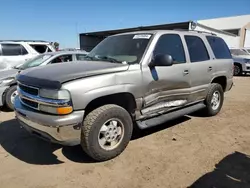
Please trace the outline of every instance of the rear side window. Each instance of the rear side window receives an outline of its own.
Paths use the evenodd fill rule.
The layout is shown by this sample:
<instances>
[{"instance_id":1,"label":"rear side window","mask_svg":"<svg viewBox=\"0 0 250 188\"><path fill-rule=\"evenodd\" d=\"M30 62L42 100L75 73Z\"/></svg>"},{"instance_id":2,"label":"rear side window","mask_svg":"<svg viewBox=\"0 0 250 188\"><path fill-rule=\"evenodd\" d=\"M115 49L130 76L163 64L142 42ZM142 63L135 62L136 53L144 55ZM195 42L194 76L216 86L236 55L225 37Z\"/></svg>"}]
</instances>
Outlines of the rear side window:
<instances>
[{"instance_id":1,"label":"rear side window","mask_svg":"<svg viewBox=\"0 0 250 188\"><path fill-rule=\"evenodd\" d=\"M51 52L51 50L47 45L39 44L30 44L31 47L37 52L41 54L41 53L50 52Z\"/></svg>"},{"instance_id":2,"label":"rear side window","mask_svg":"<svg viewBox=\"0 0 250 188\"><path fill-rule=\"evenodd\" d=\"M76 54L76 59L80 61L82 60L86 60L84 59L86 55L84 54Z\"/></svg>"},{"instance_id":3,"label":"rear side window","mask_svg":"<svg viewBox=\"0 0 250 188\"><path fill-rule=\"evenodd\" d=\"M209 56L207 50L203 41L200 37L194 36L185 36L185 40L187 44L188 49L190 57L190 61L192 62L196 62L209 60Z\"/></svg>"},{"instance_id":4,"label":"rear side window","mask_svg":"<svg viewBox=\"0 0 250 188\"><path fill-rule=\"evenodd\" d=\"M24 55L28 54L27 50L20 44L1 44L2 48L2 55L5 56L13 56Z\"/></svg>"},{"instance_id":5,"label":"rear side window","mask_svg":"<svg viewBox=\"0 0 250 188\"><path fill-rule=\"evenodd\" d=\"M182 42L180 36L176 34L165 34L160 37L157 43L154 51L154 55L162 54L166 54L171 55L174 61L174 63L184 63L186 62L184 50Z\"/></svg>"},{"instance_id":6,"label":"rear side window","mask_svg":"<svg viewBox=\"0 0 250 188\"><path fill-rule=\"evenodd\" d=\"M71 62L73 60L72 55L62 55L58 57L57 57L51 61L52 64L56 63Z\"/></svg>"},{"instance_id":7,"label":"rear side window","mask_svg":"<svg viewBox=\"0 0 250 188\"><path fill-rule=\"evenodd\" d=\"M212 49L214 54L217 59L231 59L232 57L229 49L227 45L224 41L224 40L218 37L208 36L206 36L207 39Z\"/></svg>"}]
</instances>

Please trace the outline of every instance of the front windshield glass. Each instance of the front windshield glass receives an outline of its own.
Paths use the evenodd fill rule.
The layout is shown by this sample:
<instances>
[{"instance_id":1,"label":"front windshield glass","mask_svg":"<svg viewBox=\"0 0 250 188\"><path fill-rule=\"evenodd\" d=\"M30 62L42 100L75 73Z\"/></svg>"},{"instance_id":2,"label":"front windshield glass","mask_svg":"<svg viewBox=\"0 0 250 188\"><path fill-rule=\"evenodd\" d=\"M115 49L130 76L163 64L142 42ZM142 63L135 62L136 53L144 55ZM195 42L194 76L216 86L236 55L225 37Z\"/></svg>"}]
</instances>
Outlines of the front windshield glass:
<instances>
[{"instance_id":1,"label":"front windshield glass","mask_svg":"<svg viewBox=\"0 0 250 188\"><path fill-rule=\"evenodd\" d=\"M96 60L107 61L117 63L121 63L134 64L139 63L143 55L151 37L151 34L125 34L127 35L122 35L112 36L107 38L100 43L87 55L85 59L88 60Z\"/></svg>"},{"instance_id":2,"label":"front windshield glass","mask_svg":"<svg viewBox=\"0 0 250 188\"><path fill-rule=\"evenodd\" d=\"M52 55L45 54L39 55L34 58L30 60L29 60L17 68L21 69L25 69L38 66L40 65L46 60L51 57L52 57Z\"/></svg>"},{"instance_id":3,"label":"front windshield glass","mask_svg":"<svg viewBox=\"0 0 250 188\"><path fill-rule=\"evenodd\" d=\"M236 55L250 55L248 53L240 49L231 49L230 52L231 50L231 54Z\"/></svg>"}]
</instances>

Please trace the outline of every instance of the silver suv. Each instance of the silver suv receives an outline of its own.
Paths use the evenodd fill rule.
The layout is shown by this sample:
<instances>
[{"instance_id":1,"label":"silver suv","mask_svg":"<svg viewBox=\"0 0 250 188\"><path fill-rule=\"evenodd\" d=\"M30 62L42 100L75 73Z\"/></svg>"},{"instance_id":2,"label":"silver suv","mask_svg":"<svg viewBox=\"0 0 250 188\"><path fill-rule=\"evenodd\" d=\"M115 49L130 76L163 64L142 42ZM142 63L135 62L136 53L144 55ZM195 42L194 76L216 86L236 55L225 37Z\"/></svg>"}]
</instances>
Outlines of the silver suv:
<instances>
[{"instance_id":1,"label":"silver suv","mask_svg":"<svg viewBox=\"0 0 250 188\"><path fill-rule=\"evenodd\" d=\"M86 57L86 62L80 63L75 62L61 65L51 65L23 71L17 76L19 97L15 98L15 111L17 119L26 130L35 135L53 142L65 145L81 145L83 149L89 156L98 161L103 161L111 159L119 155L125 149L131 138L135 125L141 129L149 128L201 109L209 116L214 116L221 110L224 99L224 92L230 90L233 84L233 61L228 47L222 39L211 34L203 34L199 32L177 31L170 31L145 31L120 34L108 37L96 46Z\"/></svg>"}]
</instances>

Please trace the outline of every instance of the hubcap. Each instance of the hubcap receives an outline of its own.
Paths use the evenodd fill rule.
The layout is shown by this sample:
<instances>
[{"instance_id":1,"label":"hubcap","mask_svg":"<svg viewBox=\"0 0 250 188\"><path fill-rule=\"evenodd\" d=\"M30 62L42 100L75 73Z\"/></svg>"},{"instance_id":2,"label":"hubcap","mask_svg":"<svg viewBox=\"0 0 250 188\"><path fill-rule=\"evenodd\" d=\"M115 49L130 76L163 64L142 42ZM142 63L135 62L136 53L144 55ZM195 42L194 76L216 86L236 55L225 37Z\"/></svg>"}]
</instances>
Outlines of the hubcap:
<instances>
[{"instance_id":1,"label":"hubcap","mask_svg":"<svg viewBox=\"0 0 250 188\"><path fill-rule=\"evenodd\" d=\"M116 148L120 143L122 140L124 136L124 127L123 123L119 120L114 118L107 121L103 124L99 132L98 139L99 145L105 150L112 150Z\"/></svg>"},{"instance_id":2,"label":"hubcap","mask_svg":"<svg viewBox=\"0 0 250 188\"><path fill-rule=\"evenodd\" d=\"M234 66L234 75L239 75L240 71L240 68L238 66Z\"/></svg>"},{"instance_id":3,"label":"hubcap","mask_svg":"<svg viewBox=\"0 0 250 188\"><path fill-rule=\"evenodd\" d=\"M211 105L213 110L217 110L220 105L220 93L217 91L216 90L213 94L212 100L211 101Z\"/></svg>"},{"instance_id":4,"label":"hubcap","mask_svg":"<svg viewBox=\"0 0 250 188\"><path fill-rule=\"evenodd\" d=\"M14 104L15 97L18 95L17 91L14 91L11 95L11 103Z\"/></svg>"}]
</instances>

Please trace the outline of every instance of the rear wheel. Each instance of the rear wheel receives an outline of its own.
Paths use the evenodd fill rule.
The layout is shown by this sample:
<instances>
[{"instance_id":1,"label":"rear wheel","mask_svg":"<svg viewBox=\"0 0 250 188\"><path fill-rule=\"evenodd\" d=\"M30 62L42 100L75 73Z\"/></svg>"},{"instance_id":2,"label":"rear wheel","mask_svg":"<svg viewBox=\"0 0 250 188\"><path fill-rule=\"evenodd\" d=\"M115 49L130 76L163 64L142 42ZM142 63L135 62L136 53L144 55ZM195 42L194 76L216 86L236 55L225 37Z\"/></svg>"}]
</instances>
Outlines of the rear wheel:
<instances>
[{"instance_id":1,"label":"rear wheel","mask_svg":"<svg viewBox=\"0 0 250 188\"><path fill-rule=\"evenodd\" d=\"M14 109L14 101L16 96L18 95L17 90L17 86L12 86L8 89L7 90L5 96L5 104L8 109L13 111Z\"/></svg>"},{"instance_id":2,"label":"rear wheel","mask_svg":"<svg viewBox=\"0 0 250 188\"><path fill-rule=\"evenodd\" d=\"M224 100L224 92L221 85L216 83L212 83L209 89L207 96L205 100L206 107L205 110L206 115L210 116L214 116L218 114L220 111L222 107Z\"/></svg>"},{"instance_id":3,"label":"rear wheel","mask_svg":"<svg viewBox=\"0 0 250 188\"><path fill-rule=\"evenodd\" d=\"M238 76L242 75L242 70L240 66L241 65L235 64L234 67L234 76Z\"/></svg>"},{"instance_id":4,"label":"rear wheel","mask_svg":"<svg viewBox=\"0 0 250 188\"><path fill-rule=\"evenodd\" d=\"M113 158L121 154L128 144L131 138L132 134L133 126L131 117L129 113L123 108L119 106L109 104L111 105L105 105L98 108L89 113L85 118L83 123L81 135L81 145L84 151L92 158L97 161L105 161Z\"/></svg>"}]
</instances>

